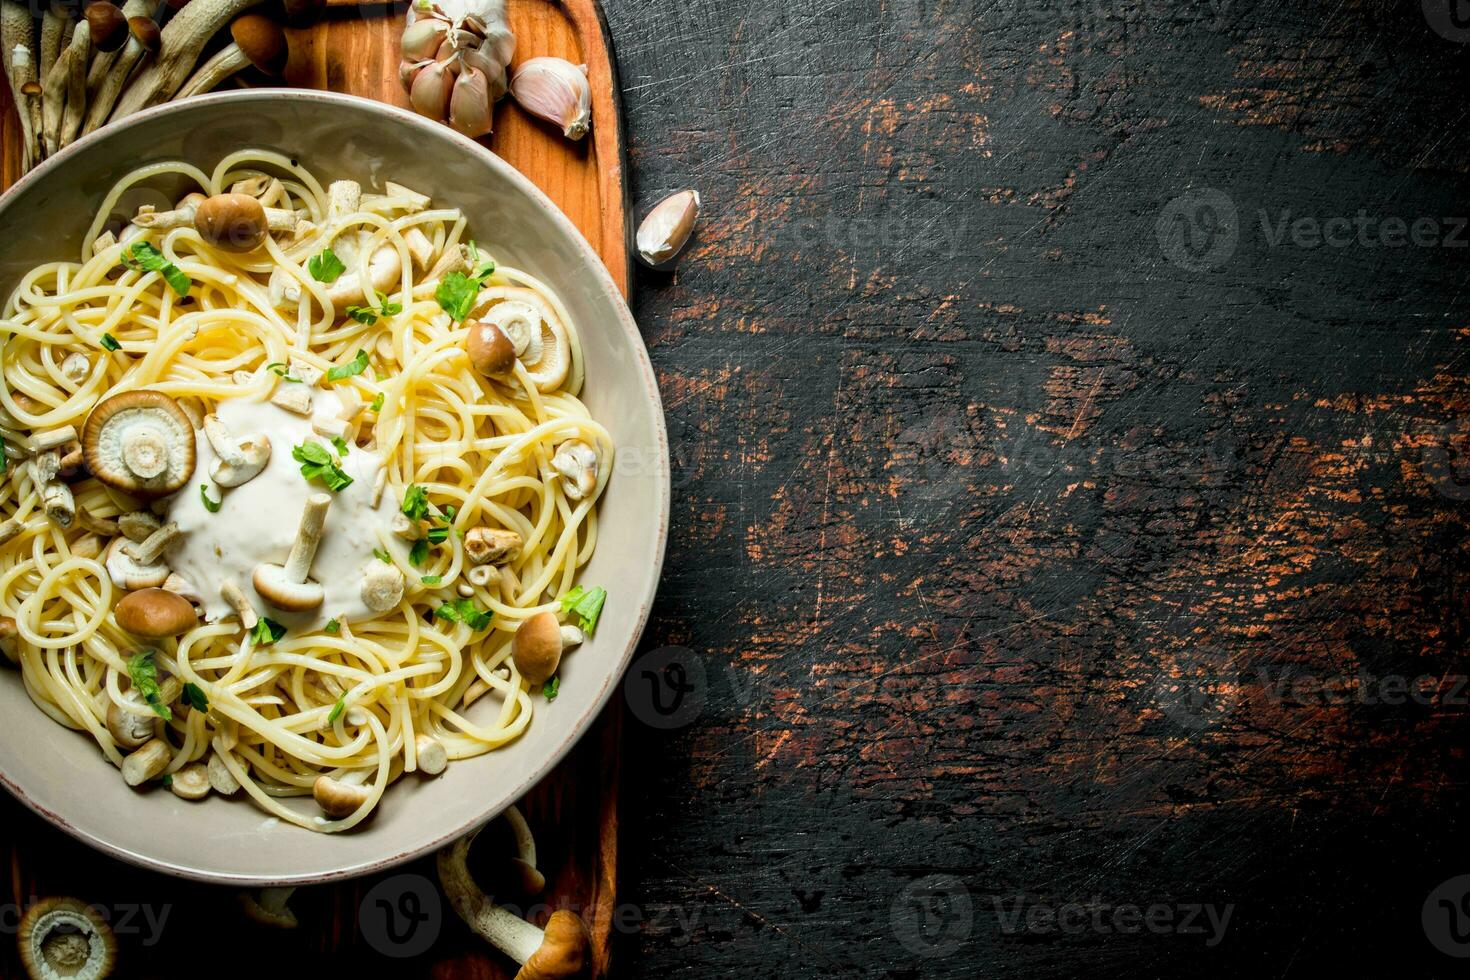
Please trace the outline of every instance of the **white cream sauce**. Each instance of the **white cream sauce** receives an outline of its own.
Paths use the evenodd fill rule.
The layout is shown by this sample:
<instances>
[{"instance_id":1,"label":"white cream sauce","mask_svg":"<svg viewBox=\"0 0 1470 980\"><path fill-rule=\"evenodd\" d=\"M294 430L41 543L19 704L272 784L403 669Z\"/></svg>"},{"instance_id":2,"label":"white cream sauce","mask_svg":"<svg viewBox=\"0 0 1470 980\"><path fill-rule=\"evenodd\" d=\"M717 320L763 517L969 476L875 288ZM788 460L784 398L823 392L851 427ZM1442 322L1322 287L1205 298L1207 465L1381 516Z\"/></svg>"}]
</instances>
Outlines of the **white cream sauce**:
<instances>
[{"instance_id":1,"label":"white cream sauce","mask_svg":"<svg viewBox=\"0 0 1470 980\"><path fill-rule=\"evenodd\" d=\"M360 599L362 571L366 563L379 561L373 554L400 505L392 487L386 488L377 507L372 506L373 486L381 464L377 454L352 446L340 465L354 482L334 494L318 480L306 481L291 449L311 439L337 455L330 439L313 431L312 421L337 418L343 403L332 390L308 387L312 397L312 418L296 415L266 401L235 399L220 402L214 411L237 440L253 433L266 433L272 446L269 461L261 472L244 484L230 489L217 486L208 476L216 455L202 430L196 433L197 461L193 479L173 498L165 519L177 523L184 536L167 553L168 566L198 589L206 620L212 622L235 613L221 594L222 583L233 579L261 614L294 629L315 629L331 618L355 622L375 617ZM292 613L275 608L255 591L251 579L260 563L284 564L293 544L307 497L325 492L333 499L309 577L323 586L326 599L317 611ZM207 511L198 488L207 483L211 500L222 501L217 513ZM281 387L300 388L300 383L282 382Z\"/></svg>"}]
</instances>

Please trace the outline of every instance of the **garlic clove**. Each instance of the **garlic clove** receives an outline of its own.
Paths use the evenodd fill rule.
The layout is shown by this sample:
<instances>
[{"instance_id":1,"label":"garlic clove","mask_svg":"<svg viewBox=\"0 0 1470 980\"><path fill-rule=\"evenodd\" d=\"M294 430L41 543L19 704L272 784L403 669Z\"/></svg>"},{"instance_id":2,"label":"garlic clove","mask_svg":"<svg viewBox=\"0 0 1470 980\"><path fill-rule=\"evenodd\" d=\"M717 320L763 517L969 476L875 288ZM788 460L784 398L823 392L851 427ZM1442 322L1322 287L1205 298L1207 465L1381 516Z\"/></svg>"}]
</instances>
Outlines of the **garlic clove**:
<instances>
[{"instance_id":1,"label":"garlic clove","mask_svg":"<svg viewBox=\"0 0 1470 980\"><path fill-rule=\"evenodd\" d=\"M432 18L417 21L405 29L401 39L401 56L404 61L416 62L434 58L440 47L448 30L448 26L444 21Z\"/></svg>"},{"instance_id":2,"label":"garlic clove","mask_svg":"<svg viewBox=\"0 0 1470 980\"><path fill-rule=\"evenodd\" d=\"M449 66L442 62L434 62L423 68L414 79L410 91L410 101L417 112L434 120L443 120L447 114L454 80L453 73Z\"/></svg>"},{"instance_id":3,"label":"garlic clove","mask_svg":"<svg viewBox=\"0 0 1470 980\"><path fill-rule=\"evenodd\" d=\"M414 62L405 60L399 63L399 78L406 91L411 91L413 83L420 72L432 62L427 60Z\"/></svg>"},{"instance_id":4,"label":"garlic clove","mask_svg":"<svg viewBox=\"0 0 1470 980\"><path fill-rule=\"evenodd\" d=\"M508 83L504 64L496 62L481 48L473 48L462 51L461 56L466 66L475 68L486 76L488 88L492 101L497 101L508 92Z\"/></svg>"},{"instance_id":5,"label":"garlic clove","mask_svg":"<svg viewBox=\"0 0 1470 980\"><path fill-rule=\"evenodd\" d=\"M686 245L697 220L701 202L699 193L694 190L685 190L670 195L653 207L639 226L636 236L636 244L639 257L649 266L657 269L668 267Z\"/></svg>"},{"instance_id":6,"label":"garlic clove","mask_svg":"<svg viewBox=\"0 0 1470 980\"><path fill-rule=\"evenodd\" d=\"M551 57L538 57L527 60L516 73L510 84L511 94L524 109L538 117L561 126L565 136L571 139L580 139L587 133L590 122L590 88L585 65L577 66L563 59Z\"/></svg>"},{"instance_id":7,"label":"garlic clove","mask_svg":"<svg viewBox=\"0 0 1470 980\"><path fill-rule=\"evenodd\" d=\"M490 133L493 127L492 104L485 74L474 67L465 66L454 83L450 104L448 121L453 128L473 139Z\"/></svg>"}]
</instances>

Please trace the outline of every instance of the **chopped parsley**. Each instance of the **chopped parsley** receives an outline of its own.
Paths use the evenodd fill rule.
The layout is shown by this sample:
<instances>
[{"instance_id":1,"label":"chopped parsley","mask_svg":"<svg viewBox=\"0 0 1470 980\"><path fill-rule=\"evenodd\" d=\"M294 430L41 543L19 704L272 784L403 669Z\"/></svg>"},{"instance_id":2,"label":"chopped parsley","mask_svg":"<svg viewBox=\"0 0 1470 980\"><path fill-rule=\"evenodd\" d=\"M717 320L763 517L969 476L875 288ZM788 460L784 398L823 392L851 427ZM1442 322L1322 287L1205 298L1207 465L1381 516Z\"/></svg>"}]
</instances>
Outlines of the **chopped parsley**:
<instances>
[{"instance_id":1,"label":"chopped parsley","mask_svg":"<svg viewBox=\"0 0 1470 980\"><path fill-rule=\"evenodd\" d=\"M422 584L432 586L441 584L442 580L442 577L438 575L430 575L428 576L422 576L421 579Z\"/></svg>"},{"instance_id":2,"label":"chopped parsley","mask_svg":"<svg viewBox=\"0 0 1470 980\"><path fill-rule=\"evenodd\" d=\"M440 544L447 540L451 529L447 526L430 528L427 533L427 542L434 544Z\"/></svg>"},{"instance_id":3,"label":"chopped parsley","mask_svg":"<svg viewBox=\"0 0 1470 980\"><path fill-rule=\"evenodd\" d=\"M543 684L542 691L548 702L554 701L559 693L559 674L552 677Z\"/></svg>"},{"instance_id":4,"label":"chopped parsley","mask_svg":"<svg viewBox=\"0 0 1470 980\"><path fill-rule=\"evenodd\" d=\"M270 645L281 639L287 632L286 627L266 617L260 617L256 625L249 633L258 646Z\"/></svg>"},{"instance_id":5,"label":"chopped parsley","mask_svg":"<svg viewBox=\"0 0 1470 980\"><path fill-rule=\"evenodd\" d=\"M370 306L347 306L346 311L347 316L359 323L366 325L372 325L376 323L380 315L387 316L394 316L402 313L402 304L390 301L384 293L375 291L379 304L377 308Z\"/></svg>"},{"instance_id":6,"label":"chopped parsley","mask_svg":"<svg viewBox=\"0 0 1470 980\"><path fill-rule=\"evenodd\" d=\"M336 635L340 633L340 623L336 618L332 618L325 624L324 629L325 632L332 635Z\"/></svg>"},{"instance_id":7,"label":"chopped parsley","mask_svg":"<svg viewBox=\"0 0 1470 980\"><path fill-rule=\"evenodd\" d=\"M211 500L208 494L208 484L200 484L200 493L203 505L209 513L217 513L222 506L222 499L218 501Z\"/></svg>"},{"instance_id":8,"label":"chopped parsley","mask_svg":"<svg viewBox=\"0 0 1470 980\"><path fill-rule=\"evenodd\" d=\"M292 457L301 464L301 473L306 480L318 479L334 493L339 493L353 483L353 479L342 470L337 460L319 443L308 441L292 448Z\"/></svg>"},{"instance_id":9,"label":"chopped parsley","mask_svg":"<svg viewBox=\"0 0 1470 980\"><path fill-rule=\"evenodd\" d=\"M327 381L337 381L345 378L362 374L368 367L369 357L365 350L359 349L352 361L329 369L326 376Z\"/></svg>"},{"instance_id":10,"label":"chopped parsley","mask_svg":"<svg viewBox=\"0 0 1470 980\"><path fill-rule=\"evenodd\" d=\"M375 548L373 551L374 556L386 564L392 564L392 558L388 552L380 548Z\"/></svg>"},{"instance_id":11,"label":"chopped parsley","mask_svg":"<svg viewBox=\"0 0 1470 980\"><path fill-rule=\"evenodd\" d=\"M164 720L171 720L172 712L162 700L153 650L145 650L134 655L128 662L128 670L133 687L155 713Z\"/></svg>"},{"instance_id":12,"label":"chopped parsley","mask_svg":"<svg viewBox=\"0 0 1470 980\"><path fill-rule=\"evenodd\" d=\"M483 284L495 272L495 263L488 259L481 263L479 253L474 243L470 242L468 246L472 271L470 276L458 271L445 275L436 290L435 299L443 310L448 313L455 322L463 322L467 317Z\"/></svg>"},{"instance_id":13,"label":"chopped parsley","mask_svg":"<svg viewBox=\"0 0 1470 980\"><path fill-rule=\"evenodd\" d=\"M183 700L187 705L195 710L208 713L209 708L209 701L204 691L196 683L186 682L183 688Z\"/></svg>"},{"instance_id":14,"label":"chopped parsley","mask_svg":"<svg viewBox=\"0 0 1470 980\"><path fill-rule=\"evenodd\" d=\"M475 242L471 239L468 243L468 249L471 267L475 270L472 277L482 282L493 274L496 267L493 260L486 259L481 263L480 253Z\"/></svg>"},{"instance_id":15,"label":"chopped parsley","mask_svg":"<svg viewBox=\"0 0 1470 980\"><path fill-rule=\"evenodd\" d=\"M343 713L346 705L345 698L345 694L339 698L329 713L327 720L329 724L334 724Z\"/></svg>"},{"instance_id":16,"label":"chopped parsley","mask_svg":"<svg viewBox=\"0 0 1470 980\"><path fill-rule=\"evenodd\" d=\"M581 629L589 636L593 635L595 628L606 598L606 590L599 586L588 590L578 585L560 599L563 611L571 612L578 618Z\"/></svg>"},{"instance_id":17,"label":"chopped parsley","mask_svg":"<svg viewBox=\"0 0 1470 980\"><path fill-rule=\"evenodd\" d=\"M384 405L385 399L384 393L379 392L372 401L370 405L371 410L375 412L381 412Z\"/></svg>"},{"instance_id":18,"label":"chopped parsley","mask_svg":"<svg viewBox=\"0 0 1470 980\"><path fill-rule=\"evenodd\" d=\"M154 246L146 242L136 242L122 252L122 262L129 268L149 272L159 272L175 292L181 297L187 297L190 291L191 281L175 264L171 262Z\"/></svg>"},{"instance_id":19,"label":"chopped parsley","mask_svg":"<svg viewBox=\"0 0 1470 980\"><path fill-rule=\"evenodd\" d=\"M442 519L445 524L452 523L456 518L458 511L455 505L450 504L443 507L443 515Z\"/></svg>"},{"instance_id":20,"label":"chopped parsley","mask_svg":"<svg viewBox=\"0 0 1470 980\"><path fill-rule=\"evenodd\" d=\"M346 266L332 250L328 248L314 256L308 261L308 273L317 281L326 284L333 284L346 270Z\"/></svg>"},{"instance_id":21,"label":"chopped parsley","mask_svg":"<svg viewBox=\"0 0 1470 980\"><path fill-rule=\"evenodd\" d=\"M489 626L492 618L490 612L479 610L471 598L457 598L436 608L434 612L435 617L451 622L462 622L475 631L483 630Z\"/></svg>"},{"instance_id":22,"label":"chopped parsley","mask_svg":"<svg viewBox=\"0 0 1470 980\"><path fill-rule=\"evenodd\" d=\"M349 454L349 446L341 436L334 436L331 440L340 457L344 457Z\"/></svg>"},{"instance_id":23,"label":"chopped parsley","mask_svg":"<svg viewBox=\"0 0 1470 980\"><path fill-rule=\"evenodd\" d=\"M416 567L422 564L426 559L428 555L429 545L427 539L420 538L415 540L410 550L409 557L410 563Z\"/></svg>"},{"instance_id":24,"label":"chopped parsley","mask_svg":"<svg viewBox=\"0 0 1470 980\"><path fill-rule=\"evenodd\" d=\"M8 461L5 450L5 444L3 440L0 440L0 474L6 473L8 466Z\"/></svg>"},{"instance_id":25,"label":"chopped parsley","mask_svg":"<svg viewBox=\"0 0 1470 980\"><path fill-rule=\"evenodd\" d=\"M100 343L102 347L108 351L115 352L120 350L120 343L114 336L109 333L103 333Z\"/></svg>"},{"instance_id":26,"label":"chopped parsley","mask_svg":"<svg viewBox=\"0 0 1470 980\"><path fill-rule=\"evenodd\" d=\"M401 508L402 513L411 520L422 520L427 518L429 505L426 488L417 484L410 484L405 491Z\"/></svg>"},{"instance_id":27,"label":"chopped parsley","mask_svg":"<svg viewBox=\"0 0 1470 980\"><path fill-rule=\"evenodd\" d=\"M300 383L302 379L298 377L291 375L286 364L282 362L273 362L266 365L266 369L286 381Z\"/></svg>"},{"instance_id":28,"label":"chopped parsley","mask_svg":"<svg viewBox=\"0 0 1470 980\"><path fill-rule=\"evenodd\" d=\"M173 784L174 778L172 774L165 774L160 779L160 785L165 788L171 788Z\"/></svg>"}]
</instances>

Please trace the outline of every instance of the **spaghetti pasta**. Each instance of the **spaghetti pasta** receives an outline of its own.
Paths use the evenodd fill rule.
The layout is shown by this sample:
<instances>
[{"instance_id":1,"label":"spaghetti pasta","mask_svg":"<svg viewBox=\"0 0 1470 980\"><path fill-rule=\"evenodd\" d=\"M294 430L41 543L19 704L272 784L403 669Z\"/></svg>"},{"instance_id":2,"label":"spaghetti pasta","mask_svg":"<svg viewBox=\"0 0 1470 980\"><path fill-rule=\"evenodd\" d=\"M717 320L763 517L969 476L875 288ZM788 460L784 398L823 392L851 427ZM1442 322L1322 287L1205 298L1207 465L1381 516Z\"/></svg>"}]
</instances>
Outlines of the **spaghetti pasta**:
<instances>
[{"instance_id":1,"label":"spaghetti pasta","mask_svg":"<svg viewBox=\"0 0 1470 980\"><path fill-rule=\"evenodd\" d=\"M554 290L523 271L495 264L468 239L466 216L391 182L374 194L347 180L328 184L280 154L242 150L206 172L186 162L155 163L126 175L106 196L76 262L43 262L24 276L4 306L0 429L7 465L0 497L0 635L34 704L59 724L91 736L111 763L154 780L203 766L216 792L241 790L268 814L316 831L345 831L370 816L390 784L407 773L486 753L521 736L535 715L534 687L513 653L518 627L545 613L592 628L602 601L574 583L597 544L597 502L612 469L613 441L578 398L585 377L576 328ZM109 411L148 411L135 392L156 392L183 410L197 431L185 484L166 494L127 489L98 468L111 449L84 445ZM198 614L178 635L140 636L119 625L118 605L158 580ZM197 217L205 201L231 192L255 199L271 229L248 248L212 236ZM301 507L318 498L326 527L305 551L305 606L277 605L258 573L268 563L289 576L307 530ZM144 210L119 223L112 212L134 187L197 187L170 211ZM503 370L486 375L465 351L477 329L514 349ZM183 448L165 463L147 460L153 472L182 464ZM582 634L569 622L562 636L574 644ZM315 795L318 810L292 802Z\"/></svg>"}]
</instances>

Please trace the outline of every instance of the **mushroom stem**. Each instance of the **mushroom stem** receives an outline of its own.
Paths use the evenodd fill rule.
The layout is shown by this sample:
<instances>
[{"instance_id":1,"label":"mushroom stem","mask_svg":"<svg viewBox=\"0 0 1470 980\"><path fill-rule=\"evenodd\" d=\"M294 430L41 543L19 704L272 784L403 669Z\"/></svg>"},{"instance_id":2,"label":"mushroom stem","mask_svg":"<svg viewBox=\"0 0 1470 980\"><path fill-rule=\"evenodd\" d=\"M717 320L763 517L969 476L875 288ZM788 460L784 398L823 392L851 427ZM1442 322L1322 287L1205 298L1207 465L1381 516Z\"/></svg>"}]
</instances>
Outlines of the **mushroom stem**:
<instances>
[{"instance_id":1,"label":"mushroom stem","mask_svg":"<svg viewBox=\"0 0 1470 980\"><path fill-rule=\"evenodd\" d=\"M221 584L220 589L222 596L234 609L241 622L242 627L247 630L253 629L258 624L258 615L244 592L234 580L227 580Z\"/></svg>"},{"instance_id":2,"label":"mushroom stem","mask_svg":"<svg viewBox=\"0 0 1470 980\"><path fill-rule=\"evenodd\" d=\"M250 66L250 60L236 43L231 43L217 53L200 67L180 88L174 98L183 99L210 91L227 79Z\"/></svg>"},{"instance_id":3,"label":"mushroom stem","mask_svg":"<svg viewBox=\"0 0 1470 980\"><path fill-rule=\"evenodd\" d=\"M87 60L91 51L91 26L85 22L78 24L68 49L70 55L66 80L66 100L59 135L59 144L63 148L74 141L84 121L86 108L86 84Z\"/></svg>"},{"instance_id":4,"label":"mushroom stem","mask_svg":"<svg viewBox=\"0 0 1470 980\"><path fill-rule=\"evenodd\" d=\"M76 26L71 41L61 52L43 79L43 142L48 156L60 148L67 103L72 87L73 65L79 63L83 100L85 96L85 62L90 49L90 26L84 21Z\"/></svg>"},{"instance_id":5,"label":"mushroom stem","mask_svg":"<svg viewBox=\"0 0 1470 980\"><path fill-rule=\"evenodd\" d=\"M125 87L142 61L159 48L161 31L155 17L146 16L146 4L143 14L129 16L129 38L110 68L101 79L92 95L91 104L83 131L88 134L105 124Z\"/></svg>"},{"instance_id":6,"label":"mushroom stem","mask_svg":"<svg viewBox=\"0 0 1470 980\"><path fill-rule=\"evenodd\" d=\"M193 0L178 13L162 31L160 55L153 65L142 72L128 87L114 109L112 120L121 119L142 109L168 100L185 81L204 47L213 35L238 14L256 4L260 0Z\"/></svg>"},{"instance_id":7,"label":"mushroom stem","mask_svg":"<svg viewBox=\"0 0 1470 980\"><path fill-rule=\"evenodd\" d=\"M477 831L440 852L438 859L439 875L446 894L458 915L476 932L519 964L524 964L540 947L544 938L544 931L495 904L480 889L469 873L467 862L470 846L477 835Z\"/></svg>"},{"instance_id":8,"label":"mushroom stem","mask_svg":"<svg viewBox=\"0 0 1470 980\"><path fill-rule=\"evenodd\" d=\"M326 494L313 494L306 502L297 535L284 567L285 579L291 583L300 584L306 582L320 541L327 513L331 504L331 497Z\"/></svg>"},{"instance_id":9,"label":"mushroom stem","mask_svg":"<svg viewBox=\"0 0 1470 980\"><path fill-rule=\"evenodd\" d=\"M32 52L35 44L29 7L18 0L3 0L0 10L0 56L21 123L23 142L23 169L28 169L39 161L40 148L32 122L29 96L25 94L25 86L36 81L35 61Z\"/></svg>"},{"instance_id":10,"label":"mushroom stem","mask_svg":"<svg viewBox=\"0 0 1470 980\"><path fill-rule=\"evenodd\" d=\"M173 210L158 212L143 212L135 216L134 223L141 228L165 230L194 225L199 204L195 203L187 203ZM264 208L267 227L270 232L295 231L303 217L297 211L275 208Z\"/></svg>"},{"instance_id":11,"label":"mushroom stem","mask_svg":"<svg viewBox=\"0 0 1470 980\"><path fill-rule=\"evenodd\" d=\"M171 545L184 535L177 524L171 521L161 527L141 543L127 543L122 546L139 564L149 565L154 564Z\"/></svg>"},{"instance_id":12,"label":"mushroom stem","mask_svg":"<svg viewBox=\"0 0 1470 980\"><path fill-rule=\"evenodd\" d=\"M38 66L38 76L42 79L46 78L60 55L66 30L67 18L61 7L54 3L48 5L42 16L40 36L40 60Z\"/></svg>"}]
</instances>

